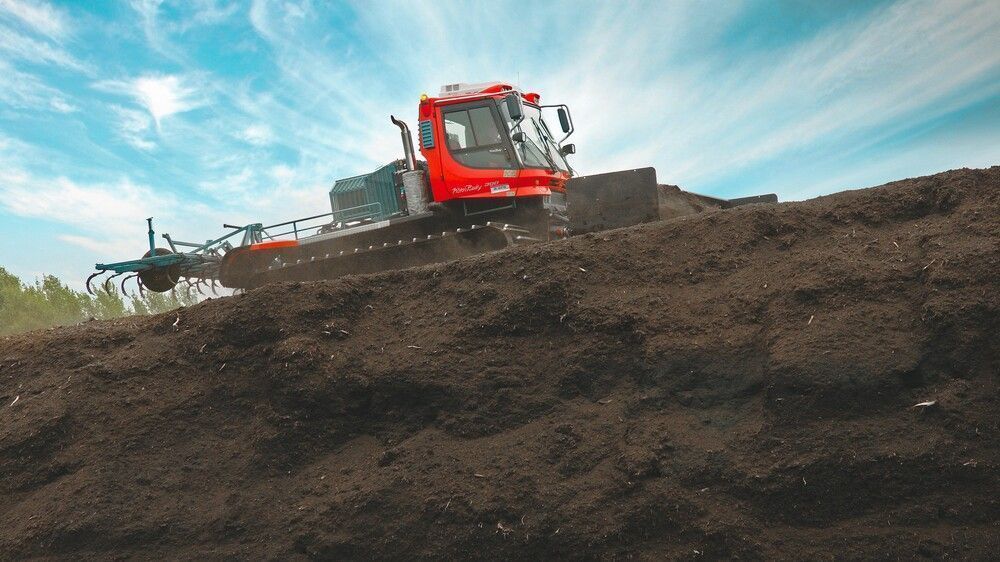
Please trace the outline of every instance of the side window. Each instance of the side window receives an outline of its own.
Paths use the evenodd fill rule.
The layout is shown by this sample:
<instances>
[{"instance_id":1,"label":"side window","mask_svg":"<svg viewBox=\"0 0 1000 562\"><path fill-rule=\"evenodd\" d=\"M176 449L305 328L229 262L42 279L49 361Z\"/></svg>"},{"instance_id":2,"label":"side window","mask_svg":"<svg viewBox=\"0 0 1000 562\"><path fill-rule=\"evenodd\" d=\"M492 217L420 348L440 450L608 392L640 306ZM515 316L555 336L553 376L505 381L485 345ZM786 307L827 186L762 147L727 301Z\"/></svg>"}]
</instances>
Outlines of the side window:
<instances>
[{"instance_id":1,"label":"side window","mask_svg":"<svg viewBox=\"0 0 1000 562\"><path fill-rule=\"evenodd\" d=\"M447 111L443 113L447 147L456 160L466 166L478 168L499 168L513 166L512 158L504 144L504 139L499 129L493 112L490 107L481 106L472 108Z\"/></svg>"},{"instance_id":2,"label":"side window","mask_svg":"<svg viewBox=\"0 0 1000 562\"><path fill-rule=\"evenodd\" d=\"M448 148L454 150L465 149L475 144L472 135L472 128L469 119L468 112L464 110L446 113L444 119Z\"/></svg>"}]
</instances>

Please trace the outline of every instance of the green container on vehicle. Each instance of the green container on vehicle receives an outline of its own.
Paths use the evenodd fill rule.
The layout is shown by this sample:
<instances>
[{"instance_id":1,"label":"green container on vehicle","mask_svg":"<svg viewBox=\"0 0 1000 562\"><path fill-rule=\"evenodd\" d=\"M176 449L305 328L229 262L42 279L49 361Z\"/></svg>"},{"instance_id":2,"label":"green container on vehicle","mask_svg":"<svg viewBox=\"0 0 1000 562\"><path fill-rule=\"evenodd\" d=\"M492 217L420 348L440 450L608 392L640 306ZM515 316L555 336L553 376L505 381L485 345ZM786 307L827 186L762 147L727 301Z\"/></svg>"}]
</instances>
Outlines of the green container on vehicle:
<instances>
[{"instance_id":1,"label":"green container on vehicle","mask_svg":"<svg viewBox=\"0 0 1000 562\"><path fill-rule=\"evenodd\" d=\"M370 173L337 180L330 191L330 197L334 223L368 219L378 221L405 213L405 205L399 173L404 165L401 160L386 165Z\"/></svg>"}]
</instances>

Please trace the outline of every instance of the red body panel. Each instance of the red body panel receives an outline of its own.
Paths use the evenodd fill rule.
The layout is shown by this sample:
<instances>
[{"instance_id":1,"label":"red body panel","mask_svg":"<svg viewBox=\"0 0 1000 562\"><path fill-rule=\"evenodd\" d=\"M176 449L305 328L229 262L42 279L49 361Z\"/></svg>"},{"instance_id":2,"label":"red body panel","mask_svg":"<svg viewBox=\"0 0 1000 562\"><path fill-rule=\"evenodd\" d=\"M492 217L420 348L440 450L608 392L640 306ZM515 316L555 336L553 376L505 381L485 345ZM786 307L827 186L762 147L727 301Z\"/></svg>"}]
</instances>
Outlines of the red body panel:
<instances>
[{"instance_id":1,"label":"red body panel","mask_svg":"<svg viewBox=\"0 0 1000 562\"><path fill-rule=\"evenodd\" d=\"M467 103L487 99L502 100L515 89L507 84L496 84L474 94L434 98L423 97L419 109L419 121L430 121L433 128L434 147L428 148L420 142L420 151L428 165L428 174L433 200L437 202L445 202L458 199L474 199L539 196L550 195L553 190L562 192L569 174L536 168L510 169L493 168L487 169L469 167L457 162L447 147L442 109L450 105ZM540 95L532 93L521 93L522 100L537 105Z\"/></svg>"}]
</instances>

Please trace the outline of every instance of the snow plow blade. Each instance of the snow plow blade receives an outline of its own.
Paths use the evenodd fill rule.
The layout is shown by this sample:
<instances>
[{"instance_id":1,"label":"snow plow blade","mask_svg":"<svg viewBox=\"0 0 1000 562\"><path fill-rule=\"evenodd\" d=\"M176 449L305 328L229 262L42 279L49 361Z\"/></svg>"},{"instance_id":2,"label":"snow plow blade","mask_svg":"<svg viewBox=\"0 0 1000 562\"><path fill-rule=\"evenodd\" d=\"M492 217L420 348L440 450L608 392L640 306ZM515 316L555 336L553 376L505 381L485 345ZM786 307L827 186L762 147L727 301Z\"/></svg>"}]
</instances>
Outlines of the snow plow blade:
<instances>
[{"instance_id":1,"label":"snow plow blade","mask_svg":"<svg viewBox=\"0 0 1000 562\"><path fill-rule=\"evenodd\" d=\"M567 203L570 232L575 235L623 227L659 219L656 175L655 170L651 167L571 178L566 182Z\"/></svg>"},{"instance_id":2,"label":"snow plow blade","mask_svg":"<svg viewBox=\"0 0 1000 562\"><path fill-rule=\"evenodd\" d=\"M657 184L655 169L649 167L578 177L568 180L566 187L570 232L574 235L625 227L646 222L669 219L713 209L726 209L738 206L757 203L777 203L776 194L768 194L745 197L728 200L685 191L675 186Z\"/></svg>"}]
</instances>

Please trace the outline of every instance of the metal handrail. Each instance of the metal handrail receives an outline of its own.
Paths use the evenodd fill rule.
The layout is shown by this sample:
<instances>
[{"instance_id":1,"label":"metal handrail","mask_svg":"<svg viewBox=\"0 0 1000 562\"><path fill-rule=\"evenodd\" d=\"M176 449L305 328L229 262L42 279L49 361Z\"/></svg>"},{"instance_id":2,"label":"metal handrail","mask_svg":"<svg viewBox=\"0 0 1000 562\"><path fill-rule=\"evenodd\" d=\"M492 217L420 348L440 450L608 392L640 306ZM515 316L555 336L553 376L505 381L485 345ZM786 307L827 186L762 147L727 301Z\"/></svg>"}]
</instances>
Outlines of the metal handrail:
<instances>
[{"instance_id":1,"label":"metal handrail","mask_svg":"<svg viewBox=\"0 0 1000 562\"><path fill-rule=\"evenodd\" d=\"M300 233L306 232L311 230L321 228L323 224L311 226L300 226L301 223L325 217L329 217L334 213L326 213L270 225L262 228L262 232L266 234L268 238L273 239L291 234L297 241L300 237ZM272 234L267 230L290 225L293 229L276 234Z\"/></svg>"},{"instance_id":2,"label":"metal handrail","mask_svg":"<svg viewBox=\"0 0 1000 562\"><path fill-rule=\"evenodd\" d=\"M382 202L373 202L345 209L340 209L330 214L333 216L333 222L342 222L348 220L355 220L367 218L382 214ZM371 211L363 212L359 209L373 208Z\"/></svg>"},{"instance_id":3,"label":"metal handrail","mask_svg":"<svg viewBox=\"0 0 1000 562\"><path fill-rule=\"evenodd\" d=\"M288 225L311 220L332 215L334 213L323 213L325 214L316 215L312 216L274 224L262 228L269 229Z\"/></svg>"}]
</instances>

